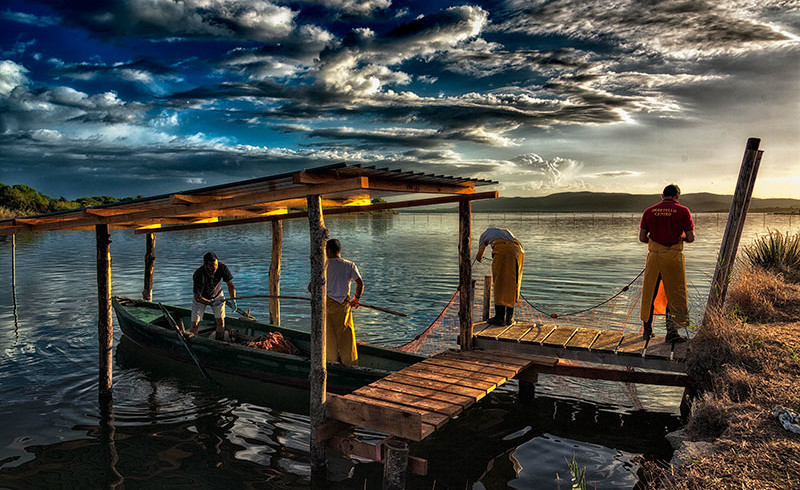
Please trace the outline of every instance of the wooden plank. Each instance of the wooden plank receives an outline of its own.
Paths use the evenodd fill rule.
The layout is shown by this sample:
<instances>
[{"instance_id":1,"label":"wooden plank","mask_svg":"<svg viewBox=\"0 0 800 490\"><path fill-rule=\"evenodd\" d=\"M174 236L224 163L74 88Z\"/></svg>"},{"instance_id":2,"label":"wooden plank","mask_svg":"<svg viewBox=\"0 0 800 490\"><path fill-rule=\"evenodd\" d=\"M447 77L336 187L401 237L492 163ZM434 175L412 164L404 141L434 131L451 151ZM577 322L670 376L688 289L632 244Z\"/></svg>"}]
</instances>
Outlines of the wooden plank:
<instances>
[{"instance_id":1,"label":"wooden plank","mask_svg":"<svg viewBox=\"0 0 800 490\"><path fill-rule=\"evenodd\" d=\"M425 364L435 366L442 366L465 371L478 372L484 374L493 375L508 378L513 377L518 371L518 369L510 369L494 366L490 366L483 364L474 363L465 359L453 360L434 357L421 361Z\"/></svg>"},{"instance_id":2,"label":"wooden plank","mask_svg":"<svg viewBox=\"0 0 800 490\"><path fill-rule=\"evenodd\" d=\"M555 346L563 346L567 343L577 330L575 327L557 326L555 330L547 337L542 341L542 345Z\"/></svg>"},{"instance_id":3,"label":"wooden plank","mask_svg":"<svg viewBox=\"0 0 800 490\"><path fill-rule=\"evenodd\" d=\"M457 404L465 408L473 404L476 400L472 397L416 386L408 385L382 379L372 383L369 385L375 387L414 395L435 400L447 402L453 404Z\"/></svg>"},{"instance_id":4,"label":"wooden plank","mask_svg":"<svg viewBox=\"0 0 800 490\"><path fill-rule=\"evenodd\" d=\"M346 437L338 436L334 436L327 440L328 447L332 448L346 456L355 456L369 460L379 462L383 461L383 444L385 440L378 444L374 444L362 441L353 436ZM408 472L418 475L423 476L427 475L427 460L409 455L408 460Z\"/></svg>"},{"instance_id":5,"label":"wooden plank","mask_svg":"<svg viewBox=\"0 0 800 490\"><path fill-rule=\"evenodd\" d=\"M413 387L419 387L439 391L447 394L451 394L471 398L475 401L482 399L488 392L483 389L471 387L467 387L437 380L405 375L401 373L393 373L383 378L380 382L386 381Z\"/></svg>"},{"instance_id":6,"label":"wooden plank","mask_svg":"<svg viewBox=\"0 0 800 490\"><path fill-rule=\"evenodd\" d=\"M532 329L532 324L517 324L509 328L496 338L497 340L514 342L518 342L523 337Z\"/></svg>"},{"instance_id":7,"label":"wooden plank","mask_svg":"<svg viewBox=\"0 0 800 490\"><path fill-rule=\"evenodd\" d=\"M673 344L664 342L665 338L664 336L660 336L651 338L649 343L645 352L645 357L655 359L665 359L669 360L672 356Z\"/></svg>"},{"instance_id":8,"label":"wooden plank","mask_svg":"<svg viewBox=\"0 0 800 490\"><path fill-rule=\"evenodd\" d=\"M636 333L630 332L625 335L617 349L617 354L632 355L636 355L641 356L646 343L642 336Z\"/></svg>"},{"instance_id":9,"label":"wooden plank","mask_svg":"<svg viewBox=\"0 0 800 490\"><path fill-rule=\"evenodd\" d=\"M537 323L532 326L530 331L518 341L524 343L536 343L541 344L541 342L555 330L555 326L551 325L545 325Z\"/></svg>"},{"instance_id":10,"label":"wooden plank","mask_svg":"<svg viewBox=\"0 0 800 490\"><path fill-rule=\"evenodd\" d=\"M360 388L351 393L353 395L366 397L370 398L437 413L453 418L463 411L463 406L445 401L437 400L407 393L403 393L391 390L386 390L372 385L368 385Z\"/></svg>"},{"instance_id":11,"label":"wooden plank","mask_svg":"<svg viewBox=\"0 0 800 490\"><path fill-rule=\"evenodd\" d=\"M493 326L489 325L486 321L482 321L480 322L476 322L473 326L473 335L476 335L486 329Z\"/></svg>"},{"instance_id":12,"label":"wooden plank","mask_svg":"<svg viewBox=\"0 0 800 490\"><path fill-rule=\"evenodd\" d=\"M350 399L345 396L337 395L330 393L326 405L326 414L329 418L347 423L359 427L364 427L383 432L410 440L419 441L434 431L435 427L423 423L421 414L417 410L405 409L401 407L385 406L374 404L367 404L357 400Z\"/></svg>"},{"instance_id":13,"label":"wooden plank","mask_svg":"<svg viewBox=\"0 0 800 490\"><path fill-rule=\"evenodd\" d=\"M566 345L567 348L583 350L587 350L591 347L595 340L600 334L602 330L585 328L580 328L573 336Z\"/></svg>"},{"instance_id":14,"label":"wooden plank","mask_svg":"<svg viewBox=\"0 0 800 490\"><path fill-rule=\"evenodd\" d=\"M633 383L649 384L667 386L685 386L689 383L687 374L662 373L621 369L617 367L578 364L567 361L562 361L558 365L549 367L537 367L520 373L519 377L523 380L531 376L531 372L542 374L549 374L582 378L587 379L597 379Z\"/></svg>"},{"instance_id":15,"label":"wooden plank","mask_svg":"<svg viewBox=\"0 0 800 490\"><path fill-rule=\"evenodd\" d=\"M474 380L486 382L494 384L501 384L508 380L503 376L485 374L477 372L463 371L465 370L454 368L449 368L441 366L428 364L421 362L403 369L402 371L408 373L430 373L436 375L445 375L460 380Z\"/></svg>"},{"instance_id":16,"label":"wooden plank","mask_svg":"<svg viewBox=\"0 0 800 490\"><path fill-rule=\"evenodd\" d=\"M439 372L433 372L422 370L416 370L410 371L405 369L401 372L407 376L414 376L412 377L434 380L453 385L457 385L469 388L473 388L489 392L493 390L497 387L497 383L492 381L486 381L473 378L471 379L465 379L461 376L457 377Z\"/></svg>"},{"instance_id":17,"label":"wooden plank","mask_svg":"<svg viewBox=\"0 0 800 490\"><path fill-rule=\"evenodd\" d=\"M505 326L490 326L483 330L475 336L483 338L488 338L494 340L505 331L511 327Z\"/></svg>"},{"instance_id":18,"label":"wooden plank","mask_svg":"<svg viewBox=\"0 0 800 490\"><path fill-rule=\"evenodd\" d=\"M686 360L687 352L691 341L675 344L673 351L673 360L682 362Z\"/></svg>"},{"instance_id":19,"label":"wooden plank","mask_svg":"<svg viewBox=\"0 0 800 490\"><path fill-rule=\"evenodd\" d=\"M514 365L519 365L521 369L533 364L552 365L557 362L557 358L550 356L544 356L522 352L491 350L474 350L468 355L483 359L487 362L496 362L498 361Z\"/></svg>"},{"instance_id":20,"label":"wooden plank","mask_svg":"<svg viewBox=\"0 0 800 490\"><path fill-rule=\"evenodd\" d=\"M405 410L420 414L423 426L426 424L434 430L441 427L451 419L448 416L417 408L403 405L379 399L353 394L349 394L344 397L353 402L374 406L386 408L393 408L397 410ZM377 430L374 426L375 421L370 421L370 425L363 425L362 427L370 428Z\"/></svg>"},{"instance_id":21,"label":"wooden plank","mask_svg":"<svg viewBox=\"0 0 800 490\"><path fill-rule=\"evenodd\" d=\"M622 332L605 330L601 332L597 338L591 346L590 350L595 351L602 351L615 352L617 347L618 347L624 336Z\"/></svg>"},{"instance_id":22,"label":"wooden plank","mask_svg":"<svg viewBox=\"0 0 800 490\"><path fill-rule=\"evenodd\" d=\"M497 358L493 358L488 356L479 350L462 352L445 352L438 354L430 359L446 359L461 362L466 361L486 367L498 367L509 370L519 370L526 366L529 362L514 358L510 360L501 360Z\"/></svg>"}]
</instances>

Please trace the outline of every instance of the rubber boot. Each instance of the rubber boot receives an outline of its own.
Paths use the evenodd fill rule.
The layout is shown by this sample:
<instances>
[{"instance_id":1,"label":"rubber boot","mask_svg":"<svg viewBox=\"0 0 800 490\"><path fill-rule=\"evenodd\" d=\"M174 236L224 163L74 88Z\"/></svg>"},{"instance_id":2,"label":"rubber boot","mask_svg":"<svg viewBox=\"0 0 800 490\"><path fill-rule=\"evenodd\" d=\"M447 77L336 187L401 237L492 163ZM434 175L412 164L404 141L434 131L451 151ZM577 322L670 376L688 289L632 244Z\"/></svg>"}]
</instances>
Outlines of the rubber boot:
<instances>
[{"instance_id":1,"label":"rubber boot","mask_svg":"<svg viewBox=\"0 0 800 490\"><path fill-rule=\"evenodd\" d=\"M505 325L508 326L515 324L515 322L513 318L514 312L514 308L512 307L506 307L505 320Z\"/></svg>"},{"instance_id":2,"label":"rubber boot","mask_svg":"<svg viewBox=\"0 0 800 490\"><path fill-rule=\"evenodd\" d=\"M491 325L505 325L505 321L506 307L502 305L497 305L496 303L495 308L495 316L487 320L487 323Z\"/></svg>"},{"instance_id":3,"label":"rubber boot","mask_svg":"<svg viewBox=\"0 0 800 490\"><path fill-rule=\"evenodd\" d=\"M643 322L643 338L644 340L648 340L653 337L652 324L652 320L647 322Z\"/></svg>"}]
</instances>

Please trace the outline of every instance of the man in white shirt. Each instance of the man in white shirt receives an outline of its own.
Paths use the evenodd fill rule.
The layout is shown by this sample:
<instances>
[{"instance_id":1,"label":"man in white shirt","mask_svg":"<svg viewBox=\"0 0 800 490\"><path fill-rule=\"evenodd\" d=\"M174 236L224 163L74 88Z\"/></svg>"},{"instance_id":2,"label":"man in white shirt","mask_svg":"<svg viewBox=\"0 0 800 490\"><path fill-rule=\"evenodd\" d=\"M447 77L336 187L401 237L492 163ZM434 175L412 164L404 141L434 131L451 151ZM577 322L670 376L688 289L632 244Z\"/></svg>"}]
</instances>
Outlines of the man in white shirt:
<instances>
[{"instance_id":1,"label":"man in white shirt","mask_svg":"<svg viewBox=\"0 0 800 490\"><path fill-rule=\"evenodd\" d=\"M364 290L364 283L356 265L352 262L341 258L341 245L338 239L329 239L326 244L327 295L326 306L326 346L328 359L332 362L340 362L347 365L357 365L357 353L352 314L352 310L357 308ZM356 282L355 296L350 297L350 282Z\"/></svg>"}]
</instances>

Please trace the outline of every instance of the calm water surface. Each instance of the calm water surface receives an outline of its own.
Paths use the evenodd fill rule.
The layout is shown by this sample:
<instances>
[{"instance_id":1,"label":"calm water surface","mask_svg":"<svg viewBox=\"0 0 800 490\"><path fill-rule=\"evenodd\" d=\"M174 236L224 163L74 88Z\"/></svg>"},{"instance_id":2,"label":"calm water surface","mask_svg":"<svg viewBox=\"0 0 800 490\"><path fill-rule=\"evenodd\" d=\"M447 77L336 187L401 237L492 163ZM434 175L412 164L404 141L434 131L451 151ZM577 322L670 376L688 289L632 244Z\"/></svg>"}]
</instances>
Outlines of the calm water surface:
<instances>
[{"instance_id":1,"label":"calm water surface","mask_svg":"<svg viewBox=\"0 0 800 490\"><path fill-rule=\"evenodd\" d=\"M0 293L0 488L305 488L309 486L307 393L272 386L260 393L223 378L224 390L208 387L191 367L163 363L115 333L114 398L112 410L104 420L97 404L97 315L94 234L90 232L61 232L17 237L16 311L12 300L10 238L0 240L6 282ZM670 453L662 434L677 426L677 390L542 376L533 406L517 404L514 383L492 394L423 443L412 446L412 454L429 459L429 477L411 477L409 489L570 488L566 461L574 455L593 489L632 488L637 484L638 457L665 457ZM428 325L446 304L458 284L457 219L454 214L406 214L394 216L326 219L332 237L342 240L344 256L358 263L366 284L365 301L409 313L407 319L387 315L360 308L355 317L358 339L388 345L402 344ZM645 247L637 243L638 217L631 215L476 215L473 222L473 242L487 226L509 227L527 248L522 294L547 311L571 311L603 300L635 277L644 265ZM231 268L240 295L266 293L271 239L269 224L158 235L154 296L159 302L190 305L191 276L205 251L212 250ZM696 215L698 241L686 247L687 272L695 317L699 316L708 288L726 219L725 215ZM141 296L144 247L143 236L115 230L112 245L114 295ZM303 294L309 279L307 224L299 220L284 223L282 293ZM330 483L330 488L380 488L382 466L374 463L333 459L340 481ZM799 231L799 217L751 215L742 244L770 230ZM281 316L286 326L307 329L308 303L284 301ZM266 303L244 303L256 316L265 317ZM474 272L480 278L489 267L482 263ZM380 435L363 431L363 438L377 441Z\"/></svg>"}]
</instances>

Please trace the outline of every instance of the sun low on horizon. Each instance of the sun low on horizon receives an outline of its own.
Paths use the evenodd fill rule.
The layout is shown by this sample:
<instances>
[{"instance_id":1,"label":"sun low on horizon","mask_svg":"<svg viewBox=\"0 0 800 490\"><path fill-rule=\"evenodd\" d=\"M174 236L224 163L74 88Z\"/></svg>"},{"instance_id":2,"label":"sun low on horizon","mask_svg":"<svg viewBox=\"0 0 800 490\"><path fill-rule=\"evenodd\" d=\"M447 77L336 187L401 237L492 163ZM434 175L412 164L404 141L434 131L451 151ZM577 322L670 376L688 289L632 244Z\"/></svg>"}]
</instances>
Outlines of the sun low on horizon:
<instances>
[{"instance_id":1,"label":"sun low on horizon","mask_svg":"<svg viewBox=\"0 0 800 490\"><path fill-rule=\"evenodd\" d=\"M760 137L764 155L753 196L798 198L800 185L800 4L785 1L605 2L594 0L516 0L467 2L367 0L248 1L244 0L111 0L103 2L9 1L0 4L0 139L0 183L29 185L48 195L72 198L91 195L153 195L343 162L425 172L497 180L502 196L538 196L571 191L657 194L667 182L679 183L684 193L732 194L747 138Z\"/></svg>"}]
</instances>

